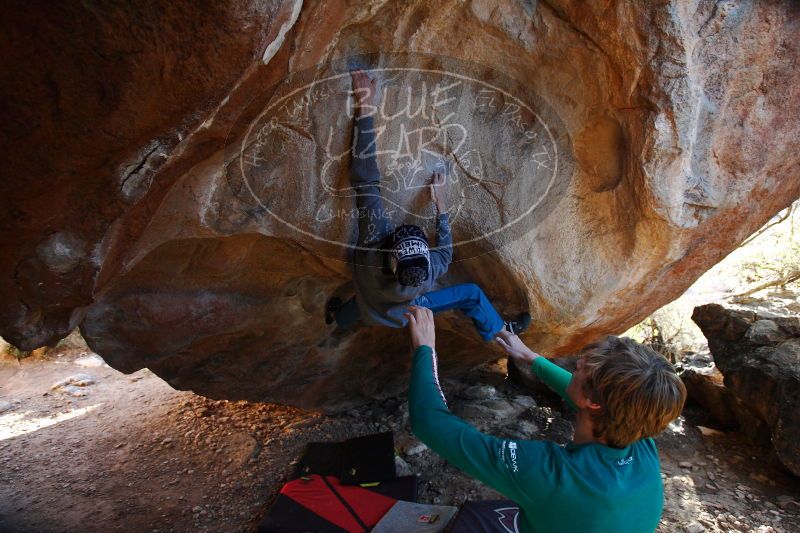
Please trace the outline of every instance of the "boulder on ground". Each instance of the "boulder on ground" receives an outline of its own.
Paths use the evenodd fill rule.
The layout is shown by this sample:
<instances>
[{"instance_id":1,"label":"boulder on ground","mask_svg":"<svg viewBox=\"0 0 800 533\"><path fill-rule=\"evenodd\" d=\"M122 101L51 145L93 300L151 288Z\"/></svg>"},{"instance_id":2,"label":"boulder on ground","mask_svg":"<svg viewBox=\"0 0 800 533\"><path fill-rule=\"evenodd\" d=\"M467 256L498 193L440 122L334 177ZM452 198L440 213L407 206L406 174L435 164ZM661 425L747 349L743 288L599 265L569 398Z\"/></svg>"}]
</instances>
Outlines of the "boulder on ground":
<instances>
[{"instance_id":1,"label":"boulder on ground","mask_svg":"<svg viewBox=\"0 0 800 533\"><path fill-rule=\"evenodd\" d=\"M758 312L742 308L726 308L716 303L695 307L692 318L706 337L716 366L724 377L724 385L733 400L731 407L737 418L741 429L756 441L771 442L780 461L796 475L800 476L800 369L800 317L779 315L760 316ZM772 341L766 338L764 331L769 331ZM767 321L774 325L764 326Z\"/></svg>"}]
</instances>

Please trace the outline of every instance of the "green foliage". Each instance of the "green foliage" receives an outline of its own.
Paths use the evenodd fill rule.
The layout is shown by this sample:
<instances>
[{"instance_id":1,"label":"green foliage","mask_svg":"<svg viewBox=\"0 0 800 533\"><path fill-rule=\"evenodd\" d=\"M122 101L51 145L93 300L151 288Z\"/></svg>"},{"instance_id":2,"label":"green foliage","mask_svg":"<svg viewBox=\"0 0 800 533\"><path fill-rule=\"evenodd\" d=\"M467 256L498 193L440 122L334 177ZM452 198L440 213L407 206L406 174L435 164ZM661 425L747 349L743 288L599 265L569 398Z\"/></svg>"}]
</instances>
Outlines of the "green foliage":
<instances>
[{"instance_id":1,"label":"green foliage","mask_svg":"<svg viewBox=\"0 0 800 533\"><path fill-rule=\"evenodd\" d=\"M18 360L21 360L28 357L32 354L32 351L27 351L21 350L15 346L9 343L6 347L5 352L14 357Z\"/></svg>"},{"instance_id":2,"label":"green foliage","mask_svg":"<svg viewBox=\"0 0 800 533\"><path fill-rule=\"evenodd\" d=\"M779 288L783 289L800 284L800 210L797 206L800 203L796 202L777 215L774 219L745 242L745 247L754 249L740 265L739 277L745 289L732 297L733 299L742 298L770 288Z\"/></svg>"},{"instance_id":3,"label":"green foliage","mask_svg":"<svg viewBox=\"0 0 800 533\"><path fill-rule=\"evenodd\" d=\"M673 364L680 360L684 351L688 349L684 337L684 333L682 325L669 319L666 313L660 310L626 332L625 335L651 348L662 355Z\"/></svg>"}]
</instances>

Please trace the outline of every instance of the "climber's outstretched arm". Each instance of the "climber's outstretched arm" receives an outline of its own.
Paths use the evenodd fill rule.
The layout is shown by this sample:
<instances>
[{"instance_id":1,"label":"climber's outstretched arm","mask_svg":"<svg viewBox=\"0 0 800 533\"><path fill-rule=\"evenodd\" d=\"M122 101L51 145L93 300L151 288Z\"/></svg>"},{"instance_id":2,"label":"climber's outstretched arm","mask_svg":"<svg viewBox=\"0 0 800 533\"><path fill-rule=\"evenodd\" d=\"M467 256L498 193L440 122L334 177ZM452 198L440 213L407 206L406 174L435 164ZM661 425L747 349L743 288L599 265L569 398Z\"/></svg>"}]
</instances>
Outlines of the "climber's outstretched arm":
<instances>
[{"instance_id":1,"label":"climber's outstretched arm","mask_svg":"<svg viewBox=\"0 0 800 533\"><path fill-rule=\"evenodd\" d=\"M356 201L358 209L358 246L367 246L379 241L390 231L391 225L382 204L380 184L380 173L377 166L374 118L368 111L375 108L378 97L376 80L372 79L362 71L351 72L355 102L355 118L353 136L353 151L351 155L351 183L356 193Z\"/></svg>"},{"instance_id":2,"label":"climber's outstretched arm","mask_svg":"<svg viewBox=\"0 0 800 533\"><path fill-rule=\"evenodd\" d=\"M433 279L437 279L446 272L452 260L452 238L451 231L445 198L446 177L442 174L438 172L434 174L431 185L431 196L437 212L436 227L436 247L431 249L431 266Z\"/></svg>"}]
</instances>

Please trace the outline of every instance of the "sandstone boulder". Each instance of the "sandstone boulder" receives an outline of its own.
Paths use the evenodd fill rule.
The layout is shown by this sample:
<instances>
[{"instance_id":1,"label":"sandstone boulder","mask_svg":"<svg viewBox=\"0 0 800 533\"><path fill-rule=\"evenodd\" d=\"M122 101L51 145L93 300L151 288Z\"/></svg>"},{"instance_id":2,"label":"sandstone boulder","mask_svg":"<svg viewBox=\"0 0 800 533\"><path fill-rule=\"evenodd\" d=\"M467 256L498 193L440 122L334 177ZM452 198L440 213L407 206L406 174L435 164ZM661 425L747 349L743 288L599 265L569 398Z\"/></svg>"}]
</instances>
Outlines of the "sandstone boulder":
<instances>
[{"instance_id":1,"label":"sandstone boulder","mask_svg":"<svg viewBox=\"0 0 800 533\"><path fill-rule=\"evenodd\" d=\"M764 317L751 310L726 308L716 304L709 304L695 308L692 317L706 336L716 366L724 377L723 384L731 401L730 406L742 430L754 440L764 443L771 443L783 464L796 475L800 475L800 449L797 444L800 439L800 318L793 316L780 316L770 313ZM764 331L770 332L770 339L765 338Z\"/></svg>"},{"instance_id":2,"label":"sandstone boulder","mask_svg":"<svg viewBox=\"0 0 800 533\"><path fill-rule=\"evenodd\" d=\"M683 359L678 366L680 372L680 376L686 387L689 398L700 404L716 421L725 426L735 428L740 424L736 412L736 400L732 393L724 386L724 377L714 363L713 357L707 353L690 356Z\"/></svg>"},{"instance_id":3,"label":"sandstone boulder","mask_svg":"<svg viewBox=\"0 0 800 533\"><path fill-rule=\"evenodd\" d=\"M347 174L351 121L348 71L359 66L381 80L385 106L378 110L380 164L393 223L414 222L430 229L433 217L424 181L433 169L447 172L457 257L443 283L477 281L504 314L528 310L536 318L525 340L545 354L566 354L603 334L621 332L679 294L770 217L799 196L800 82L800 7L794 2L605 3L561 1L377 2L231 0L213 3L171 2L2 6L3 101L0 260L0 335L25 349L55 342L78 324L92 348L113 366L129 373L146 366L177 387L216 397L274 401L333 409L403 389L409 360L403 331L363 327L349 336L333 337L321 319L325 300L332 292L348 293L349 253L356 225ZM480 341L463 318L450 314L439 319L441 373L458 372L499 355Z\"/></svg>"}]
</instances>

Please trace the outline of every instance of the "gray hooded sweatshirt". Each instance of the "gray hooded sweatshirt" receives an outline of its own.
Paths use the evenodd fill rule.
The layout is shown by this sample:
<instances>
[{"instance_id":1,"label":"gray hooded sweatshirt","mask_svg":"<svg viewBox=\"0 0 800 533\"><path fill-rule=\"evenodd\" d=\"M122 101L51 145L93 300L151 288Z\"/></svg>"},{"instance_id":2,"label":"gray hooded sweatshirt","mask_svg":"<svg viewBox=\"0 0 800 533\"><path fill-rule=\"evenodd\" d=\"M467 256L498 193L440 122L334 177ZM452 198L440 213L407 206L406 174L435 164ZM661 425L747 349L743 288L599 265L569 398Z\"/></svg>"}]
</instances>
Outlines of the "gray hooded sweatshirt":
<instances>
[{"instance_id":1,"label":"gray hooded sweatshirt","mask_svg":"<svg viewBox=\"0 0 800 533\"><path fill-rule=\"evenodd\" d=\"M389 268L389 254L386 242L394 229L383 207L380 188L380 173L377 166L374 121L372 116L358 118L355 123L355 151L352 155L351 170L351 183L356 190L356 201L358 209L358 246L353 254L354 282L361 321L365 324L404 328L406 321L403 314L415 298L434 289L435 281L445 273L452 260L452 240L448 216L445 212L437 217L436 230L436 248L430 249L429 277L420 287L402 286Z\"/></svg>"}]
</instances>

